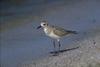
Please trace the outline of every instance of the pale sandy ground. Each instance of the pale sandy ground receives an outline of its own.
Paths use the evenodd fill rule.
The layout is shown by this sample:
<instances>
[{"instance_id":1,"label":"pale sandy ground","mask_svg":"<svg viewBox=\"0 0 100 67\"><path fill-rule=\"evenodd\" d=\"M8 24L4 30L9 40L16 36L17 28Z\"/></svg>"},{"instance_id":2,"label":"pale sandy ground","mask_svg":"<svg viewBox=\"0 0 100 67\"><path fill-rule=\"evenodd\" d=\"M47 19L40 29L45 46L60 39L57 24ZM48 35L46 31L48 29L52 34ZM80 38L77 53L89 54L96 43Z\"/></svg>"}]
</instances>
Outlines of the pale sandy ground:
<instances>
[{"instance_id":1,"label":"pale sandy ground","mask_svg":"<svg viewBox=\"0 0 100 67\"><path fill-rule=\"evenodd\" d=\"M27 64L27 63L18 65L18 67L100 67L100 29L92 29L85 33L84 34L85 39L77 41L77 43L75 43L80 45L80 48L73 50L69 51L59 54L59 56L49 56L43 59L37 61L33 61L32 63Z\"/></svg>"}]
</instances>

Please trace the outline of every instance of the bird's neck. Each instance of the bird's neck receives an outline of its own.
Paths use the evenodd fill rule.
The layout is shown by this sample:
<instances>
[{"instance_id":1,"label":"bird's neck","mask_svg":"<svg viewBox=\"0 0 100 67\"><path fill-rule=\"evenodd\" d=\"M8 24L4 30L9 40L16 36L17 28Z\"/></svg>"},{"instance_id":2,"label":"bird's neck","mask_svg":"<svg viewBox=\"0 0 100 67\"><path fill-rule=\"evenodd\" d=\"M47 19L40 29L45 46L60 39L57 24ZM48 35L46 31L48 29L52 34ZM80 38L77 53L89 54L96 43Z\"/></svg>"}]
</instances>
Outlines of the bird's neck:
<instances>
[{"instance_id":1,"label":"bird's neck","mask_svg":"<svg viewBox=\"0 0 100 67\"><path fill-rule=\"evenodd\" d=\"M45 27L43 28L45 33L48 34L50 34L51 30L47 27Z\"/></svg>"}]
</instances>

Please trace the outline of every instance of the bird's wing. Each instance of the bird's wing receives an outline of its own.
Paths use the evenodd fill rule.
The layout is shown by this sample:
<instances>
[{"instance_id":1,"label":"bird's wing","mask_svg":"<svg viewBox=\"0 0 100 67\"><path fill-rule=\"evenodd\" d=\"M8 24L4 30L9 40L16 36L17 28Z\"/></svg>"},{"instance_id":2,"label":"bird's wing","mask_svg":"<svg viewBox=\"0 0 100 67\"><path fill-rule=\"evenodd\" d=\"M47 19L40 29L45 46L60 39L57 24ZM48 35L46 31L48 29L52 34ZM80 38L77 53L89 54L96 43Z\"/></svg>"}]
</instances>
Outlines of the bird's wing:
<instances>
[{"instance_id":1,"label":"bird's wing","mask_svg":"<svg viewBox=\"0 0 100 67\"><path fill-rule=\"evenodd\" d=\"M76 31L66 30L63 28L57 26L53 26L54 30L53 32L59 36L64 36L68 34L76 34Z\"/></svg>"},{"instance_id":2,"label":"bird's wing","mask_svg":"<svg viewBox=\"0 0 100 67\"><path fill-rule=\"evenodd\" d=\"M59 36L65 36L67 34L66 30L60 27L54 26L53 29L54 27L53 31L54 33L55 34Z\"/></svg>"}]
</instances>

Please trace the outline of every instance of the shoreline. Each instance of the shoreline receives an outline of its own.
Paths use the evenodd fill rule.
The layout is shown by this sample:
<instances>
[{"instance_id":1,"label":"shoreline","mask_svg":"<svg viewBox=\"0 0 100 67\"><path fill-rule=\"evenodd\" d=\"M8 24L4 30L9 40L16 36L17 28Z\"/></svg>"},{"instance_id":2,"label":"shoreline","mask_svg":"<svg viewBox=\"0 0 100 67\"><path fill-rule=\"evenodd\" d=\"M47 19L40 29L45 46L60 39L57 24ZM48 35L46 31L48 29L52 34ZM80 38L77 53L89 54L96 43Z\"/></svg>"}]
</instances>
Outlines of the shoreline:
<instances>
[{"instance_id":1,"label":"shoreline","mask_svg":"<svg viewBox=\"0 0 100 67\"><path fill-rule=\"evenodd\" d=\"M98 30L98 33L91 33L91 36L88 35L90 34L86 35L90 37L87 37L86 39L79 41L79 44L81 47L77 49L70 51L69 51L62 53L58 56L48 56L39 60L35 61L31 61L33 62L27 64L26 62L26 64L22 64L19 66L17 67L90 67L88 66L95 67L99 67L100 65L100 47L99 43L100 43L99 41L100 37L100 33ZM94 35L96 36L93 36Z\"/></svg>"}]
</instances>

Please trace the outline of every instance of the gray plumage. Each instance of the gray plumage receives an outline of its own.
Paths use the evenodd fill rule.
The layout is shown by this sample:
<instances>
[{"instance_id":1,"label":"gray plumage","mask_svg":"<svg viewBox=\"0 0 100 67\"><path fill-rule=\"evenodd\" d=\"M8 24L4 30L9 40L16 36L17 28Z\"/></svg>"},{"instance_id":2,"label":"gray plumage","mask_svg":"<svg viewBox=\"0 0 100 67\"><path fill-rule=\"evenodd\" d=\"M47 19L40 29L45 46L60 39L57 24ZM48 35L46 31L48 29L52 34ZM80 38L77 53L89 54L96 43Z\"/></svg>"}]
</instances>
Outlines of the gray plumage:
<instances>
[{"instance_id":1,"label":"gray plumage","mask_svg":"<svg viewBox=\"0 0 100 67\"><path fill-rule=\"evenodd\" d=\"M66 30L63 28L56 26L52 26L53 30L53 33L57 35L62 37L63 36L70 34L77 34L77 32L76 31Z\"/></svg>"}]
</instances>

